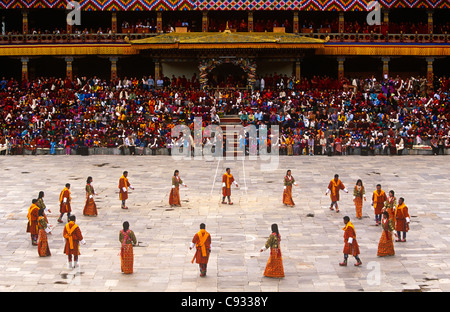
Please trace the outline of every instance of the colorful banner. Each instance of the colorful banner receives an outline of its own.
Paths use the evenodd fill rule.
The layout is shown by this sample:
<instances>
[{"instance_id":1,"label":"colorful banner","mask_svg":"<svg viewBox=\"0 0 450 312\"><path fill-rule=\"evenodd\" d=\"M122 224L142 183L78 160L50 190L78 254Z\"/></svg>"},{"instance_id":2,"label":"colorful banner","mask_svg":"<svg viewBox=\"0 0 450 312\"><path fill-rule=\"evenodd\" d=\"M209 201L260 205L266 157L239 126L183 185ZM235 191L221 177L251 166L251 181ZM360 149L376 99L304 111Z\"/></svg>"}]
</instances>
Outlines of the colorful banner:
<instances>
[{"instance_id":1,"label":"colorful banner","mask_svg":"<svg viewBox=\"0 0 450 312\"><path fill-rule=\"evenodd\" d=\"M82 11L171 11L194 10L275 10L327 11L366 11L371 0L196 0L86 0L79 0ZM449 9L450 5L450 0L378 0L382 8L390 8ZM65 9L69 0L0 0L0 9L33 9L46 8Z\"/></svg>"}]
</instances>

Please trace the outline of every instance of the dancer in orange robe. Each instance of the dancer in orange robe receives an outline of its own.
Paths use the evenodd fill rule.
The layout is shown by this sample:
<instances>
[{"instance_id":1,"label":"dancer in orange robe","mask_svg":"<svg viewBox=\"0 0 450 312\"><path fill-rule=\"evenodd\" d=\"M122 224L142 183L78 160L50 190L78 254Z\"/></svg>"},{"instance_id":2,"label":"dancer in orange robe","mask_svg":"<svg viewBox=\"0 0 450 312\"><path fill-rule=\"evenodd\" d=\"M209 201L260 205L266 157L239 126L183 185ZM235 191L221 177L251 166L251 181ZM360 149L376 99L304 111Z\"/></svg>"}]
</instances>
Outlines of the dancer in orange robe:
<instances>
[{"instance_id":1,"label":"dancer in orange robe","mask_svg":"<svg viewBox=\"0 0 450 312\"><path fill-rule=\"evenodd\" d=\"M348 255L350 254L354 256L357 261L358 262L354 265L359 267L362 263L359 257L360 252L358 243L357 242L356 237L356 233L354 225L350 222L350 219L347 215L343 218L345 226L343 229L344 231L344 247L343 251L344 255L344 261L338 265L343 266L347 266Z\"/></svg>"},{"instance_id":2,"label":"dancer in orange robe","mask_svg":"<svg viewBox=\"0 0 450 312\"><path fill-rule=\"evenodd\" d=\"M86 200L85 205L83 211L83 215L88 216L96 216L98 215L97 208L96 204L94 200L94 195L96 195L93 185L92 186L93 179L92 177L88 177L86 183L87 183L85 188L86 192Z\"/></svg>"},{"instance_id":3,"label":"dancer in orange robe","mask_svg":"<svg viewBox=\"0 0 450 312\"><path fill-rule=\"evenodd\" d=\"M381 189L381 185L377 183L376 189L373 193L372 198L372 205L374 208L375 217L376 225L378 226L381 222L381 217L382 211L384 207L385 202L387 199L385 192Z\"/></svg>"},{"instance_id":4,"label":"dancer in orange robe","mask_svg":"<svg viewBox=\"0 0 450 312\"><path fill-rule=\"evenodd\" d=\"M389 195L384 205L384 211L387 211L389 214L389 219L393 224L394 228L395 226L395 209L397 205L397 201L395 195L395 193L392 189L389 193Z\"/></svg>"},{"instance_id":5,"label":"dancer in orange robe","mask_svg":"<svg viewBox=\"0 0 450 312\"><path fill-rule=\"evenodd\" d=\"M78 266L78 256L80 255L79 248L79 244L85 244L84 238L78 225L75 224L76 218L73 214L69 218L69 222L65 226L63 232L63 236L65 239L65 243L64 252L68 257L68 264L69 268L74 268ZM72 266L72 256L74 261Z\"/></svg>"},{"instance_id":6,"label":"dancer in orange robe","mask_svg":"<svg viewBox=\"0 0 450 312\"><path fill-rule=\"evenodd\" d=\"M128 207L126 205L126 201L128 198L128 188L134 189L128 180L128 172L124 170L123 174L119 180L119 187L118 185L119 191L119 198L122 202L121 208L124 209L128 209Z\"/></svg>"},{"instance_id":7,"label":"dancer in orange robe","mask_svg":"<svg viewBox=\"0 0 450 312\"><path fill-rule=\"evenodd\" d=\"M169 195L169 204L172 206L181 206L181 202L179 192L179 188L180 184L186 186L184 187L188 187L183 182L179 176L179 171L177 170L176 169L172 178L172 186L171 191Z\"/></svg>"},{"instance_id":8,"label":"dancer in orange robe","mask_svg":"<svg viewBox=\"0 0 450 312\"><path fill-rule=\"evenodd\" d=\"M264 272L264 276L268 277L283 278L284 276L284 270L282 258L281 247L280 248L281 237L279 233L277 224L272 224L271 228L272 232L263 248L259 251L262 252L270 248L270 256L268 261Z\"/></svg>"},{"instance_id":9,"label":"dancer in orange robe","mask_svg":"<svg viewBox=\"0 0 450 312\"><path fill-rule=\"evenodd\" d=\"M384 210L383 214L382 225L383 229L380 240L378 245L377 256L391 256L395 255L395 253L393 241L393 237L392 232L395 230L392 220L391 220L388 212Z\"/></svg>"},{"instance_id":10,"label":"dancer in orange robe","mask_svg":"<svg viewBox=\"0 0 450 312\"><path fill-rule=\"evenodd\" d=\"M356 218L360 219L362 218L362 214L363 200L366 201L365 190L361 179L358 179L353 192L353 200L355 204Z\"/></svg>"},{"instance_id":11,"label":"dancer in orange robe","mask_svg":"<svg viewBox=\"0 0 450 312\"><path fill-rule=\"evenodd\" d=\"M222 193L223 195L222 200L222 204L226 204L225 199L225 197L227 197L229 206L230 205L232 205L231 198L230 199L231 193L231 184L235 184L236 188L238 185L233 176L230 172L230 168L226 168L226 172L223 176L222 181Z\"/></svg>"},{"instance_id":12,"label":"dancer in orange robe","mask_svg":"<svg viewBox=\"0 0 450 312\"><path fill-rule=\"evenodd\" d=\"M137 240L135 235L133 231L129 229L129 224L126 220L123 224L123 228L119 234L119 240L121 244L121 250L120 254L121 260L121 271L125 274L133 274L134 257L133 250L133 245L137 245Z\"/></svg>"},{"instance_id":13,"label":"dancer in orange robe","mask_svg":"<svg viewBox=\"0 0 450 312\"><path fill-rule=\"evenodd\" d=\"M406 240L406 234L409 230L410 217L409 213L408 208L404 203L404 198L400 197L398 202L398 206L396 208L395 212L395 216L396 220L395 229L397 232L398 237L396 241L397 242L405 242ZM403 238L400 237L403 232Z\"/></svg>"},{"instance_id":14,"label":"dancer in orange robe","mask_svg":"<svg viewBox=\"0 0 450 312\"><path fill-rule=\"evenodd\" d=\"M338 202L340 199L339 191L342 190L347 193L348 193L348 191L345 187L344 185L339 178L339 174L335 174L334 177L330 182L326 191L325 195L327 195L330 193L331 204L330 205L330 210L333 210L333 204L336 208L336 212L339 212Z\"/></svg>"},{"instance_id":15,"label":"dancer in orange robe","mask_svg":"<svg viewBox=\"0 0 450 312\"><path fill-rule=\"evenodd\" d=\"M31 237L31 241L33 246L37 246L38 245L37 240L38 242L38 227L39 209L40 209L37 205L37 199L33 199L32 201L32 205L30 206L28 211L27 218L28 219L26 232L30 233Z\"/></svg>"},{"instance_id":16,"label":"dancer in orange robe","mask_svg":"<svg viewBox=\"0 0 450 312\"><path fill-rule=\"evenodd\" d=\"M38 214L39 214L38 225L39 230L38 235L38 253L40 257L44 257L52 255L51 254L48 244L48 240L47 235L51 230L47 223L44 212L44 208L40 208Z\"/></svg>"},{"instance_id":17,"label":"dancer in orange robe","mask_svg":"<svg viewBox=\"0 0 450 312\"><path fill-rule=\"evenodd\" d=\"M65 212L66 214L67 212L68 220L70 219L71 211L71 198L70 185L68 182L65 186L65 188L61 191L60 196L60 216L57 221L62 224L62 218Z\"/></svg>"},{"instance_id":18,"label":"dancer in orange robe","mask_svg":"<svg viewBox=\"0 0 450 312\"><path fill-rule=\"evenodd\" d=\"M283 200L283 204L286 205L290 206L294 206L296 204L293 202L292 193L292 185L293 185L297 186L297 182L296 184L294 177L291 174L291 170L287 170L286 176L284 178L284 183Z\"/></svg>"},{"instance_id":19,"label":"dancer in orange robe","mask_svg":"<svg viewBox=\"0 0 450 312\"><path fill-rule=\"evenodd\" d=\"M207 265L209 260L209 256L211 251L211 237L209 233L205 229L206 227L204 223L200 223L200 231L194 235L193 239L191 243L190 248L196 247L196 251L192 261L193 264L194 259L199 266L200 272L200 276L202 277L206 276L207 269Z\"/></svg>"}]
</instances>

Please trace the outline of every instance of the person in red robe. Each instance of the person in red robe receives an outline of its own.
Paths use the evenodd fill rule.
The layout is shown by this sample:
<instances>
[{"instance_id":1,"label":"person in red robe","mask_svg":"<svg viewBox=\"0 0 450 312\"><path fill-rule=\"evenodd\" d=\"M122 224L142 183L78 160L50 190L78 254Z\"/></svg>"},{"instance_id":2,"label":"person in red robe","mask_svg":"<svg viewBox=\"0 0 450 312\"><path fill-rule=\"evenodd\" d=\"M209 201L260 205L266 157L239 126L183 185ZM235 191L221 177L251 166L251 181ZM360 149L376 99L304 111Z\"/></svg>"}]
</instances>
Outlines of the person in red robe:
<instances>
[{"instance_id":1,"label":"person in red robe","mask_svg":"<svg viewBox=\"0 0 450 312\"><path fill-rule=\"evenodd\" d=\"M377 184L376 189L373 193L372 200L372 205L374 208L375 218L376 224L377 226L381 224L381 217L383 209L384 209L385 203L388 199L385 193L381 188L381 184Z\"/></svg>"},{"instance_id":2,"label":"person in red robe","mask_svg":"<svg viewBox=\"0 0 450 312\"><path fill-rule=\"evenodd\" d=\"M78 225L75 224L76 218L73 214L69 218L69 222L65 226L63 232L63 236L65 240L64 252L68 257L68 264L69 268L74 268L78 266L78 256L80 255L79 248L80 243L84 245L85 243L82 233ZM72 262L72 257L73 259L73 265Z\"/></svg>"},{"instance_id":3,"label":"person in red robe","mask_svg":"<svg viewBox=\"0 0 450 312\"><path fill-rule=\"evenodd\" d=\"M134 189L128 180L128 172L124 170L123 174L119 180L119 186L118 184L119 192L119 198L122 202L121 208L124 209L128 209L128 207L126 205L126 201L128 198L128 188Z\"/></svg>"},{"instance_id":4,"label":"person in red robe","mask_svg":"<svg viewBox=\"0 0 450 312\"><path fill-rule=\"evenodd\" d=\"M200 272L200 276L202 277L206 276L207 269L207 265L209 260L209 256L211 252L211 235L206 231L206 227L204 223L200 223L200 231L194 235L193 239L190 246L190 249L196 247L196 251L192 261L193 264L194 259L199 266Z\"/></svg>"},{"instance_id":5,"label":"person in red robe","mask_svg":"<svg viewBox=\"0 0 450 312\"><path fill-rule=\"evenodd\" d=\"M338 174L335 174L333 179L330 182L326 191L325 195L331 194L330 195L331 202L330 206L330 210L333 210L333 206L337 207L336 208L336 212L339 212L338 202L340 199L339 191L342 190L347 193L348 193L348 191L340 179Z\"/></svg>"},{"instance_id":6,"label":"person in red robe","mask_svg":"<svg viewBox=\"0 0 450 312\"><path fill-rule=\"evenodd\" d=\"M222 204L226 204L225 199L225 197L227 197L229 206L230 205L232 205L231 198L230 199L231 193L231 185L234 184L238 188L238 184L235 180L233 176L230 172L230 168L226 168L226 172L223 176L222 181L222 193L223 195L222 200Z\"/></svg>"},{"instance_id":7,"label":"person in red robe","mask_svg":"<svg viewBox=\"0 0 450 312\"><path fill-rule=\"evenodd\" d=\"M408 207L406 206L404 202L404 198L400 197L395 212L395 218L396 220L395 225L395 229L397 232L397 238L396 242L406 242L406 234L409 230L410 216L408 211ZM403 238L401 238L402 236L403 233Z\"/></svg>"},{"instance_id":8,"label":"person in red robe","mask_svg":"<svg viewBox=\"0 0 450 312\"><path fill-rule=\"evenodd\" d=\"M338 264L341 266L347 266L348 255L350 254L354 256L357 262L354 266L360 266L362 263L359 257L360 252L358 243L357 242L356 237L356 233L354 225L350 222L350 219L347 215L343 218L345 226L343 229L344 231L344 243L345 243L343 251L344 255L344 261Z\"/></svg>"},{"instance_id":9,"label":"person in red robe","mask_svg":"<svg viewBox=\"0 0 450 312\"><path fill-rule=\"evenodd\" d=\"M61 192L59 202L60 200L60 216L57 221L62 224L62 218L65 213L67 213L68 219L69 220L70 219L71 207L71 198L70 185L71 184L67 183L64 188Z\"/></svg>"},{"instance_id":10,"label":"person in red robe","mask_svg":"<svg viewBox=\"0 0 450 312\"><path fill-rule=\"evenodd\" d=\"M39 209L40 209L37 205L37 199L32 199L32 204L29 208L27 216L28 219L26 232L30 233L31 237L31 241L33 246L37 246L38 244L38 229Z\"/></svg>"}]
</instances>

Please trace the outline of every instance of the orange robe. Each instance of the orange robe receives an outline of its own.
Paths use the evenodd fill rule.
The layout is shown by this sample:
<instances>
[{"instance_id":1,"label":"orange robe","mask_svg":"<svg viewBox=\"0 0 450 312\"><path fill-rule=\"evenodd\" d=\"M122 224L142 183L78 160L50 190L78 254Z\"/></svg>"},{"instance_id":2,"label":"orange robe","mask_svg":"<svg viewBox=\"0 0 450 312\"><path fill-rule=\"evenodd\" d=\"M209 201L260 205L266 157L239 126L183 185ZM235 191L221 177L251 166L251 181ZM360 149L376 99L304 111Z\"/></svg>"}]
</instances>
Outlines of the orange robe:
<instances>
[{"instance_id":1,"label":"orange robe","mask_svg":"<svg viewBox=\"0 0 450 312\"><path fill-rule=\"evenodd\" d=\"M402 205L397 206L396 210L395 211L395 217L396 221L395 226L395 230L401 232L408 232L409 230L409 226L407 221L406 218L410 218L409 211L408 213L408 208L403 202Z\"/></svg>"},{"instance_id":2,"label":"orange robe","mask_svg":"<svg viewBox=\"0 0 450 312\"><path fill-rule=\"evenodd\" d=\"M83 240L83 237L80 228L72 221L71 221L65 225L63 232L63 237L65 238L65 242L64 253L67 255L80 255L79 248L79 242Z\"/></svg>"},{"instance_id":3,"label":"orange robe","mask_svg":"<svg viewBox=\"0 0 450 312\"><path fill-rule=\"evenodd\" d=\"M83 215L90 216L96 216L98 215L96 203L95 202L93 196L95 193L93 186L89 184L87 184L85 190L86 188L86 200L85 205L83 211Z\"/></svg>"},{"instance_id":4,"label":"orange robe","mask_svg":"<svg viewBox=\"0 0 450 312\"><path fill-rule=\"evenodd\" d=\"M120 254L121 260L121 271L125 274L133 274L134 257L133 248L133 244L136 244L137 242L134 232L128 229L127 231L121 230L119 236L119 240L121 243L121 250Z\"/></svg>"},{"instance_id":5,"label":"orange robe","mask_svg":"<svg viewBox=\"0 0 450 312\"><path fill-rule=\"evenodd\" d=\"M235 180L232 174L225 173L223 176L222 181L223 185L222 190L223 188L223 196L231 196L231 186L232 184Z\"/></svg>"},{"instance_id":6,"label":"orange robe","mask_svg":"<svg viewBox=\"0 0 450 312\"><path fill-rule=\"evenodd\" d=\"M172 179L172 186L171 191L169 197L169 203L170 205L181 206L181 204L179 192L179 185L183 183L183 181L177 176L173 176Z\"/></svg>"},{"instance_id":7,"label":"orange robe","mask_svg":"<svg viewBox=\"0 0 450 312\"><path fill-rule=\"evenodd\" d=\"M266 243L265 247L268 248L270 247L270 256L268 261L264 272L264 276L269 277L274 277L281 278L285 276L280 245L281 237L275 233L272 233Z\"/></svg>"},{"instance_id":8,"label":"orange robe","mask_svg":"<svg viewBox=\"0 0 450 312\"><path fill-rule=\"evenodd\" d=\"M364 186L360 186L362 187L358 190L358 186L356 185L355 185L353 194L355 198L354 201L355 205L356 217L358 218L362 218L363 199L365 195L365 191Z\"/></svg>"},{"instance_id":9,"label":"orange robe","mask_svg":"<svg viewBox=\"0 0 450 312\"><path fill-rule=\"evenodd\" d=\"M38 221L39 217L38 212L39 212L39 208L36 204L32 204L29 209L28 212L27 218L28 218L27 228L26 232L30 233L32 235L38 235Z\"/></svg>"},{"instance_id":10,"label":"orange robe","mask_svg":"<svg viewBox=\"0 0 450 312\"><path fill-rule=\"evenodd\" d=\"M119 198L120 200L124 200L128 199L128 188L130 185L130 184L127 178L122 175L122 176L119 180ZM123 188L125 188L125 192L124 190Z\"/></svg>"},{"instance_id":11,"label":"orange robe","mask_svg":"<svg viewBox=\"0 0 450 312\"><path fill-rule=\"evenodd\" d=\"M285 187L283 193L283 204L291 206L293 206L296 204L293 202L292 195L292 186L295 182L295 180L291 175L290 177L286 176L285 175L284 181L284 185Z\"/></svg>"},{"instance_id":12,"label":"orange robe","mask_svg":"<svg viewBox=\"0 0 450 312\"><path fill-rule=\"evenodd\" d=\"M383 219L382 223L383 231L380 238L377 251L377 256L390 256L395 255L392 233L391 233L394 229L394 228L392 220L388 219L389 220Z\"/></svg>"},{"instance_id":13,"label":"orange robe","mask_svg":"<svg viewBox=\"0 0 450 312\"><path fill-rule=\"evenodd\" d=\"M343 229L344 231L344 246L343 253L345 254L349 254L355 256L360 254L359 246L356 239L356 232L354 227L352 223L349 221ZM352 238L352 242L350 245L349 242L349 238Z\"/></svg>"},{"instance_id":14,"label":"orange robe","mask_svg":"<svg viewBox=\"0 0 450 312\"><path fill-rule=\"evenodd\" d=\"M211 237L209 233L205 230L200 230L199 232L195 234L193 238L192 243L195 244L196 250L196 252L193 259L192 258L192 262L196 261L197 264L207 264L209 260L210 251L211 247Z\"/></svg>"},{"instance_id":15,"label":"orange robe","mask_svg":"<svg viewBox=\"0 0 450 312\"><path fill-rule=\"evenodd\" d=\"M335 179L332 179L329 184L327 188L331 191L330 196L332 202L334 202L339 201L340 197L339 192L340 190L344 190L345 188L344 184L343 184L339 178L337 182L336 183Z\"/></svg>"},{"instance_id":16,"label":"orange robe","mask_svg":"<svg viewBox=\"0 0 450 312\"><path fill-rule=\"evenodd\" d=\"M385 202L387 199L387 197L384 191L382 189L378 194L378 191L376 189L373 193L372 199L373 203L374 210L376 215L382 214L382 210L384 207Z\"/></svg>"},{"instance_id":17,"label":"orange robe","mask_svg":"<svg viewBox=\"0 0 450 312\"><path fill-rule=\"evenodd\" d=\"M46 233L47 223L44 217L39 217L38 226L39 230L38 239L38 253L40 257L50 256L51 254L48 244L47 231Z\"/></svg>"},{"instance_id":18,"label":"orange robe","mask_svg":"<svg viewBox=\"0 0 450 312\"><path fill-rule=\"evenodd\" d=\"M395 228L395 208L397 204L396 199L395 197L388 197L387 201L385 202L385 206L386 210L389 214L389 220L392 221L392 222Z\"/></svg>"},{"instance_id":19,"label":"orange robe","mask_svg":"<svg viewBox=\"0 0 450 312\"><path fill-rule=\"evenodd\" d=\"M71 193L69 189L65 188L64 188L60 194L60 213L70 213L71 211ZM64 198L67 198L66 202L64 202Z\"/></svg>"}]
</instances>

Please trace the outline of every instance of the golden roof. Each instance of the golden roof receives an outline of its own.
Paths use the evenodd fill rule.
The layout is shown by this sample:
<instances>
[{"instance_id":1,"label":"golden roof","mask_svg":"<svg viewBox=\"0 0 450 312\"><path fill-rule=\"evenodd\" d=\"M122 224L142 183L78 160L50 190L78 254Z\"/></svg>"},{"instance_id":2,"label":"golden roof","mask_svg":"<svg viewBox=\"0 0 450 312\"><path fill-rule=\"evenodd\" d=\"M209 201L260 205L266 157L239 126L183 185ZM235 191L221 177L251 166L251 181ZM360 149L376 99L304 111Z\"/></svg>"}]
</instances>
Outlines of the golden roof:
<instances>
[{"instance_id":1,"label":"golden roof","mask_svg":"<svg viewBox=\"0 0 450 312\"><path fill-rule=\"evenodd\" d=\"M238 48L252 48L256 49L265 48L323 48L324 40L312 38L298 34L270 32L235 32L225 31L223 32L177 32L167 33L143 39L130 41L133 47L137 49L165 49L205 49L209 48L213 49Z\"/></svg>"}]
</instances>

